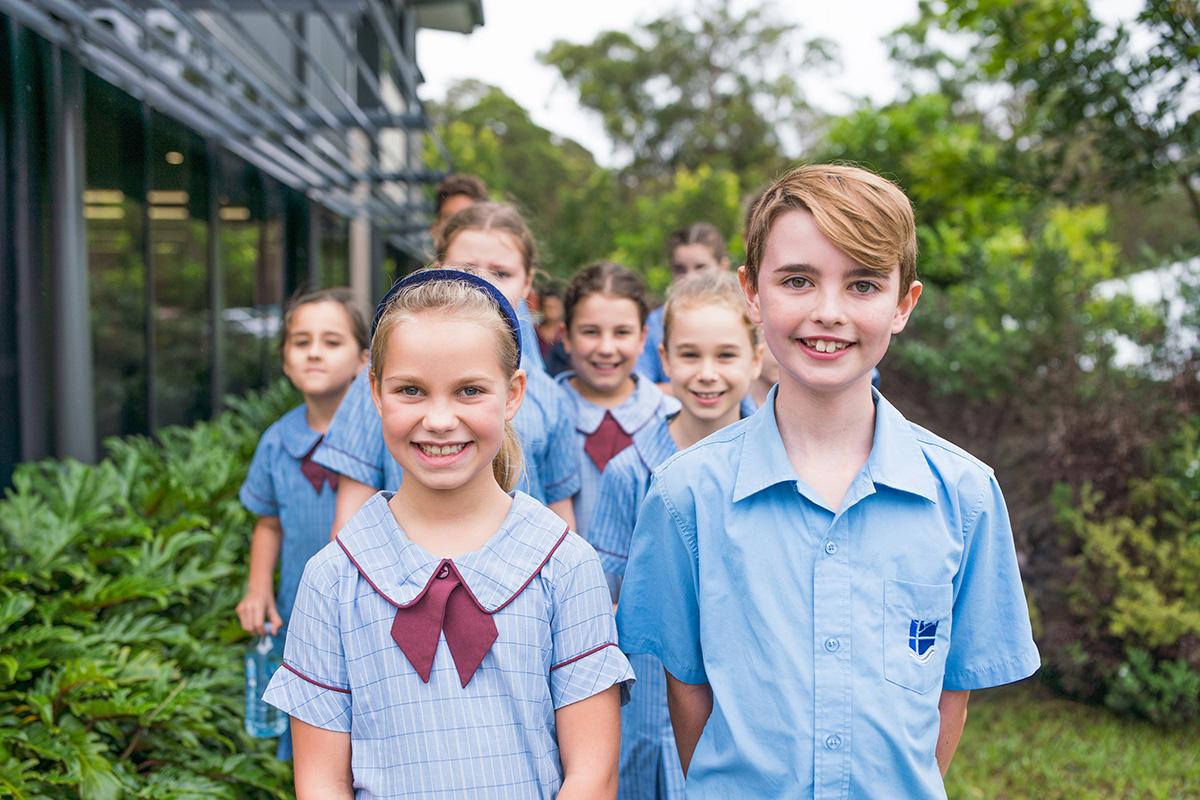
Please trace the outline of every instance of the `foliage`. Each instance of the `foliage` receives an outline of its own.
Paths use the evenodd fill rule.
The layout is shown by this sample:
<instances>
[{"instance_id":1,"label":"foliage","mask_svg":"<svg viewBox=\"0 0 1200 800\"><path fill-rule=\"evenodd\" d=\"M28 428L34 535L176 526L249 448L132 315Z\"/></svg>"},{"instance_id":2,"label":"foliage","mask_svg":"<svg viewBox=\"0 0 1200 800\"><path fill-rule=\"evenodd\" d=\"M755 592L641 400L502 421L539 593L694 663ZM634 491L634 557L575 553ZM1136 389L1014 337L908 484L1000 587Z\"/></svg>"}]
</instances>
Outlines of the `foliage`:
<instances>
[{"instance_id":1,"label":"foliage","mask_svg":"<svg viewBox=\"0 0 1200 800\"><path fill-rule=\"evenodd\" d=\"M230 412L189 429L164 428L158 442L143 437L107 441L110 457L94 467L70 461L22 465L0 509L0 531L6 556L0 589L0 796L32 799L71 796L100 800L125 796L152 798L289 797L290 768L273 758L274 744L251 739L242 732L241 632L232 613L242 587L250 519L235 496L261 430L297 401L293 390L281 384L246 400L229 399Z\"/></svg>"},{"instance_id":2,"label":"foliage","mask_svg":"<svg viewBox=\"0 0 1200 800\"><path fill-rule=\"evenodd\" d=\"M1074 573L1063 591L1077 636L1077 652L1045 653L1058 682L1069 691L1100 699L1113 709L1141 714L1157 721L1200 721L1200 552L1200 417L1186 423L1151 461L1149 476L1130 482L1126 509L1120 513L1102 507L1103 497L1086 484L1078 493L1060 485L1055 496L1058 523L1066 535L1080 543L1080 551L1068 563Z\"/></svg>"},{"instance_id":3,"label":"foliage","mask_svg":"<svg viewBox=\"0 0 1200 800\"><path fill-rule=\"evenodd\" d=\"M1181 192L1196 226L1200 225L1200 116L1195 103L1200 84L1200 11L1195 0L1147 0L1133 24L1106 25L1094 16L1087 0L1020 2L1005 0L922 0L919 19L896 36L897 50L911 65L931 71L962 86L997 85L1011 93L1012 145L1028 151L1026 181L1063 195L1087 193L1095 188L1132 189L1146 196L1171 183ZM965 57L953 58L941 46L948 34L960 38Z\"/></svg>"},{"instance_id":4,"label":"foliage","mask_svg":"<svg viewBox=\"0 0 1200 800\"><path fill-rule=\"evenodd\" d=\"M1104 710L1054 696L1032 680L1017 685L972 693L968 720L957 752L946 778L947 796L959 800L1019 800L1026 797L1047 800L1172 800L1193 796L1200 743L1200 730L1195 726L1166 727L1144 720L1117 716Z\"/></svg>"},{"instance_id":5,"label":"foliage","mask_svg":"<svg viewBox=\"0 0 1200 800\"><path fill-rule=\"evenodd\" d=\"M740 13L725 3L709 1L687 15L677 11L638 26L634 31L604 31L588 44L557 41L539 58L558 70L564 81L578 91L581 105L599 114L608 136L631 160L631 172L639 177L668 177L679 168L695 169L702 165L733 171L755 185L781 167L783 151L814 131L815 112L806 102L794 76L830 64L833 47L824 39L801 39L796 26L778 21L765 7L752 7Z\"/></svg>"}]
</instances>

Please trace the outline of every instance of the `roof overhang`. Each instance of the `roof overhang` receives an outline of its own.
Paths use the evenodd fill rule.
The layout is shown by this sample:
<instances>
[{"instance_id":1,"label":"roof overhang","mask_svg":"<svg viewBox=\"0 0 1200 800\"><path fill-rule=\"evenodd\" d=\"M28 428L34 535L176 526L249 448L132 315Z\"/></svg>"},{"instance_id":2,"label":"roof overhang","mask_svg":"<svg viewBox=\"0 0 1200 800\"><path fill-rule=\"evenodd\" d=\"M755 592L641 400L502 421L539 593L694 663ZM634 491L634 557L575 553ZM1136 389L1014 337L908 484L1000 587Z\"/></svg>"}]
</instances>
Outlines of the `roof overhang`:
<instances>
[{"instance_id":1,"label":"roof overhang","mask_svg":"<svg viewBox=\"0 0 1200 800\"><path fill-rule=\"evenodd\" d=\"M415 10L417 27L468 34L484 24L482 0L412 0L411 4Z\"/></svg>"}]
</instances>

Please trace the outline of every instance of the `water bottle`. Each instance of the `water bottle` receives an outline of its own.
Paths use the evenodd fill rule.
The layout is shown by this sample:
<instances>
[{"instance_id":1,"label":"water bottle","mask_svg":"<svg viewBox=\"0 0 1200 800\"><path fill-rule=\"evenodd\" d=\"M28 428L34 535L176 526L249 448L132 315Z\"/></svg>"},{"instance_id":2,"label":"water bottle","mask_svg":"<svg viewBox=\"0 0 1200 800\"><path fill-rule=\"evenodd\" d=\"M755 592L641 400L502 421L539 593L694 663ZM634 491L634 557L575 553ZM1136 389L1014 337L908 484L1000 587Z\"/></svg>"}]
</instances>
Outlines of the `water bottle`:
<instances>
[{"instance_id":1,"label":"water bottle","mask_svg":"<svg viewBox=\"0 0 1200 800\"><path fill-rule=\"evenodd\" d=\"M264 702L262 696L276 669L280 666L282 658L282 642L272 636L272 624L267 622L266 633L247 649L245 656L245 729L250 736L261 738L273 738L282 735L287 729L288 718L286 714Z\"/></svg>"}]
</instances>

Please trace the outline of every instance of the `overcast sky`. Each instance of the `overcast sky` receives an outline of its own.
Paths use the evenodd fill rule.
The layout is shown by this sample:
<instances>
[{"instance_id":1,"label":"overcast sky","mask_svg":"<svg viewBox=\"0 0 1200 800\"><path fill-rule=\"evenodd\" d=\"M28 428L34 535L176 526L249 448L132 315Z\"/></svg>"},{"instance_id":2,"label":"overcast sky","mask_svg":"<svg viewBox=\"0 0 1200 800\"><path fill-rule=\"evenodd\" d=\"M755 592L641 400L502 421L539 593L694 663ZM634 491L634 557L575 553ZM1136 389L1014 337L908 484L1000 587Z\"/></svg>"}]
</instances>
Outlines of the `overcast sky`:
<instances>
[{"instance_id":1,"label":"overcast sky","mask_svg":"<svg viewBox=\"0 0 1200 800\"><path fill-rule=\"evenodd\" d=\"M537 124L582 143L604 164L611 165L615 159L597 117L579 107L572 90L556 78L556 71L540 65L535 57L558 39L589 43L602 30L631 28L637 23L651 20L671 9L693 6L686 0L605 0L601 2L577 2L570 0L484 0L485 25L469 35L423 30L418 34L417 59L427 81L420 94L427 99L443 99L448 86L459 78L475 78L497 85L529 110ZM819 107L834 112L846 110L856 96L886 103L899 91L881 38L916 16L917 0L854 0L838 3L795 0L774 5L781 18L801 24L803 35L832 39L840 48L841 68L826 77L813 78L803 83L807 96ZM1093 0L1093 6L1102 18L1132 18L1141 6L1140 0Z\"/></svg>"}]
</instances>

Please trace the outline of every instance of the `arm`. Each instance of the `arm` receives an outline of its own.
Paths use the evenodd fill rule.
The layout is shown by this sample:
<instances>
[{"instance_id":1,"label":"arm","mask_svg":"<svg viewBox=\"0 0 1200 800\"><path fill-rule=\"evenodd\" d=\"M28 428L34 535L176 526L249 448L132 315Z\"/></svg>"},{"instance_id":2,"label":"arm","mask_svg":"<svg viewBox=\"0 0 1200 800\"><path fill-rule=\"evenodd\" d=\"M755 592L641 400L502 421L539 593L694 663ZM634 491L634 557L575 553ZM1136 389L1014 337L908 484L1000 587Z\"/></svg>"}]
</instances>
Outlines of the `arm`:
<instances>
[{"instance_id":1,"label":"arm","mask_svg":"<svg viewBox=\"0 0 1200 800\"><path fill-rule=\"evenodd\" d=\"M939 700L940 727L936 748L936 759L943 777L945 777L962 735L965 725L970 691L943 690Z\"/></svg>"},{"instance_id":2,"label":"arm","mask_svg":"<svg viewBox=\"0 0 1200 800\"><path fill-rule=\"evenodd\" d=\"M573 498L568 497L561 500L548 504L548 507L564 520L570 529L577 530L577 526L573 508Z\"/></svg>"},{"instance_id":3,"label":"arm","mask_svg":"<svg viewBox=\"0 0 1200 800\"><path fill-rule=\"evenodd\" d=\"M274 596L274 573L280 550L282 533L279 516L260 516L256 523L250 548L249 574L246 593L235 609L240 623L245 631L259 635L265 634L264 621L269 620L275 633L281 629L282 621L277 609Z\"/></svg>"},{"instance_id":4,"label":"arm","mask_svg":"<svg viewBox=\"0 0 1200 800\"><path fill-rule=\"evenodd\" d=\"M294 751L294 773L297 800L350 800L354 797L351 764L351 735L347 733L327 730L313 726L293 717L290 724Z\"/></svg>"},{"instance_id":5,"label":"arm","mask_svg":"<svg viewBox=\"0 0 1200 800\"><path fill-rule=\"evenodd\" d=\"M335 517L330 533L331 541L342 528L365 503L374 495L376 490L371 486L349 477L344 474L340 474L338 480Z\"/></svg>"},{"instance_id":6,"label":"arm","mask_svg":"<svg viewBox=\"0 0 1200 800\"><path fill-rule=\"evenodd\" d=\"M555 717L560 754L564 775L562 787L558 795L558 800L608 798L615 800L617 794L620 733L620 686L614 685L599 693L556 710Z\"/></svg>"},{"instance_id":7,"label":"arm","mask_svg":"<svg viewBox=\"0 0 1200 800\"><path fill-rule=\"evenodd\" d=\"M713 707L713 698L710 684L688 684L676 679L669 672L666 674L669 711L683 773L686 778L693 754Z\"/></svg>"}]
</instances>

